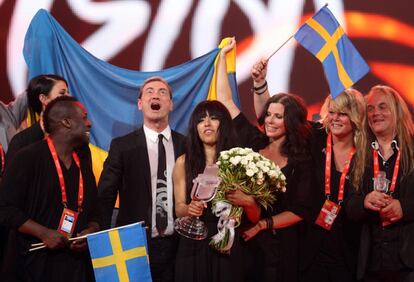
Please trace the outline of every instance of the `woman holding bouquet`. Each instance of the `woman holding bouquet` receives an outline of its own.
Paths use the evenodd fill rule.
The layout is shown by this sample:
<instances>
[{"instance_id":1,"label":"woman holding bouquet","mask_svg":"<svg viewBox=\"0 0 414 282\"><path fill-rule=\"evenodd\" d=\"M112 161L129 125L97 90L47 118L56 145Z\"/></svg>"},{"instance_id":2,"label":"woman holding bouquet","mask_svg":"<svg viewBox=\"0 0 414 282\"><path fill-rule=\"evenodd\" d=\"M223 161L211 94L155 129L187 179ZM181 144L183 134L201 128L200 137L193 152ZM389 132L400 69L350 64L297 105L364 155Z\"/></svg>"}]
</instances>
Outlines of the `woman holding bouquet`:
<instances>
[{"instance_id":1,"label":"woman holding bouquet","mask_svg":"<svg viewBox=\"0 0 414 282\"><path fill-rule=\"evenodd\" d=\"M224 105L217 101L203 101L195 108L190 119L187 138L186 153L177 159L173 172L175 207L177 217L192 216L202 218L208 229L208 239L217 232L217 225L218 219L211 211L211 202L207 205L202 201L191 200L190 195L193 180L204 171L205 166L215 164L221 151L234 147L234 131L230 115ZM207 281L218 281L222 282L229 281L246 281L244 270L244 261L247 257L239 229L235 230L234 242L230 254L222 254L213 249L209 244L209 239L198 241L181 237L176 258L176 274L175 281L190 281L194 282ZM260 219L260 210L253 197L245 194L238 189L226 195L228 201L235 205L243 207L246 217L242 222L243 226L247 220L255 223Z\"/></svg>"},{"instance_id":2,"label":"woman holding bouquet","mask_svg":"<svg viewBox=\"0 0 414 282\"><path fill-rule=\"evenodd\" d=\"M356 281L355 273L356 269L357 255L359 244L360 225L350 221L347 217L344 210L340 211L340 206L348 197L351 187L360 185L363 176L364 162L364 156L362 150L365 146L366 141L363 125L365 104L361 93L353 89L347 89L334 100L328 95L321 110L322 124L318 123L314 125L313 135L311 139L311 152L314 163L315 190L313 194L312 215L307 224L306 236L303 236L300 251L301 262L300 267L301 271L300 276L300 281ZM252 76L254 80L255 97L255 107L256 113L262 109L265 102L270 96L267 90L266 75L266 61L260 61L252 68ZM322 208L338 211L336 219L331 212L328 216L321 212Z\"/></svg>"},{"instance_id":3,"label":"woman holding bouquet","mask_svg":"<svg viewBox=\"0 0 414 282\"><path fill-rule=\"evenodd\" d=\"M264 104L264 110L257 121L263 127L264 133L249 123L232 100L231 91L227 77L225 54L234 47L235 42L233 38L229 44L222 49L218 65L217 94L218 99L226 106L231 115L240 139L244 146L251 147L280 167L286 178L286 193L278 193L276 202L273 206L258 223L243 233L245 241L254 238L255 243L262 249L264 260L264 271L257 271L257 281L298 281L299 234L304 226L302 221L308 217L308 211L311 205L312 170L309 147L311 128L306 119L307 111L303 101L300 97L290 94L281 93L273 96ZM267 86L262 86L262 91L267 91Z\"/></svg>"}]
</instances>

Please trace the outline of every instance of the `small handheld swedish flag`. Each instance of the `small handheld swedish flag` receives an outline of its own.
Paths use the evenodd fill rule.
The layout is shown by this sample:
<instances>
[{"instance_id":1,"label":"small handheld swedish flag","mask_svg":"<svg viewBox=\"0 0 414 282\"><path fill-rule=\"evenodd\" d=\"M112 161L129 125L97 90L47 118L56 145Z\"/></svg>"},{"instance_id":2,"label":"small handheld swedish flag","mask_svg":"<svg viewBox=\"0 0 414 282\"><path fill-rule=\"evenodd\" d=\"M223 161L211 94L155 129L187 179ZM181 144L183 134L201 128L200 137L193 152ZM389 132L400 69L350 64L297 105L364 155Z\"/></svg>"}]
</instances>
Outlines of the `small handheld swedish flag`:
<instances>
[{"instance_id":1,"label":"small handheld swedish flag","mask_svg":"<svg viewBox=\"0 0 414 282\"><path fill-rule=\"evenodd\" d=\"M127 282L130 281L143 282L152 281L149 265L145 228L139 223L132 224L88 235L87 239L96 281L99 282L104 281L108 282L117 281Z\"/></svg>"},{"instance_id":2,"label":"small handheld swedish flag","mask_svg":"<svg viewBox=\"0 0 414 282\"><path fill-rule=\"evenodd\" d=\"M332 98L335 98L346 89L350 87L356 82L369 72L369 68L367 64L346 35L334 16L328 8L325 6L311 18L304 23L299 29L294 36L297 41L306 49L319 59L323 65L325 73L329 86Z\"/></svg>"}]
</instances>

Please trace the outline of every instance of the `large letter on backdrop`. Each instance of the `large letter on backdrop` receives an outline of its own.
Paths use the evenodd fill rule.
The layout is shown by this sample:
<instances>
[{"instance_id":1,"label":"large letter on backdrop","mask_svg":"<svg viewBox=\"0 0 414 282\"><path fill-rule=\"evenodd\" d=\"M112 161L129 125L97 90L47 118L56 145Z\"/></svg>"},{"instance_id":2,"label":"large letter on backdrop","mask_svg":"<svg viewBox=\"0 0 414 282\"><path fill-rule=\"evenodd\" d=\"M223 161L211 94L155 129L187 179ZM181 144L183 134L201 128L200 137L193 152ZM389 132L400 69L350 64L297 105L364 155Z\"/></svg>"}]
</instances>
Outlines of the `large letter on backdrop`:
<instances>
[{"instance_id":1,"label":"large letter on backdrop","mask_svg":"<svg viewBox=\"0 0 414 282\"><path fill-rule=\"evenodd\" d=\"M95 176L99 177L112 138L126 134L139 127L143 121L142 114L137 108L138 89L145 79L151 76L160 76L166 79L173 89L174 110L170 115L170 124L172 128L185 134L189 118L195 106L200 102L207 99L209 93L209 99L214 99L210 85L214 81L215 61L221 49L217 48L200 57L177 66L156 72L141 72L119 68L95 57L80 46L60 25L46 10L39 10L32 20L26 35L23 53L29 70L29 79L40 74L51 73L59 74L68 80L70 93L81 101L87 109L89 117L92 122L91 139L91 147ZM235 100L238 105L239 101L235 79L235 53L231 52L228 59L234 62L229 64L228 70Z\"/></svg>"}]
</instances>

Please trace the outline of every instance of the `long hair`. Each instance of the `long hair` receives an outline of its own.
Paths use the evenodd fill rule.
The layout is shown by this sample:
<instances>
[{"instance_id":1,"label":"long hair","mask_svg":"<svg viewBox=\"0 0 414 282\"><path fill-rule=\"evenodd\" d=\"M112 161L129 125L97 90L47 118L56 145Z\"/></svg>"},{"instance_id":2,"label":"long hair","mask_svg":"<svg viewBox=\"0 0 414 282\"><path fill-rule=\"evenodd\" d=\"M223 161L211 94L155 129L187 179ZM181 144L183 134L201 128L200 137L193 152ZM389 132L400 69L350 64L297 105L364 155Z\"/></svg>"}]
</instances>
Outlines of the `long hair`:
<instances>
[{"instance_id":1,"label":"long hair","mask_svg":"<svg viewBox=\"0 0 414 282\"><path fill-rule=\"evenodd\" d=\"M362 182L365 166L365 149L367 142L366 134L364 129L365 111L365 102L361 93L354 89L347 89L334 99L330 95L326 98L321 110L322 123L328 134L329 132L329 117L328 119L329 106L332 106L335 112L347 114L351 122L353 131L353 143L356 148L356 152L353 159L354 164L350 173L352 186L353 185L357 190Z\"/></svg>"},{"instance_id":2,"label":"long hair","mask_svg":"<svg viewBox=\"0 0 414 282\"><path fill-rule=\"evenodd\" d=\"M206 158L203 144L200 138L197 130L197 126L206 115L215 116L220 122L218 130L218 137L216 145L216 161L220 152L224 150L227 150L235 146L235 135L231 117L230 114L224 105L218 101L203 101L196 106L191 116L188 127L188 133L186 138L185 159L186 183L187 189L191 189L192 185L192 181L198 174L203 172L206 165Z\"/></svg>"},{"instance_id":3,"label":"long hair","mask_svg":"<svg viewBox=\"0 0 414 282\"><path fill-rule=\"evenodd\" d=\"M42 105L38 97L42 94L48 96L50 92L56 83L56 82L61 81L65 82L66 85L68 85L67 81L62 77L58 75L52 74L44 74L35 77L31 79L28 85L27 90L28 103L29 115L30 120L33 122L37 121L36 114L39 115L42 110Z\"/></svg>"},{"instance_id":4,"label":"long hair","mask_svg":"<svg viewBox=\"0 0 414 282\"><path fill-rule=\"evenodd\" d=\"M264 124L270 104L275 103L281 103L284 107L284 124L286 131L286 137L284 141L281 145L280 153L285 156L294 161L308 160L310 158L309 149L309 140L311 133L311 127L307 119L307 109L303 100L303 99L296 95L284 93L279 93L269 98L266 103L263 111L257 121L264 131Z\"/></svg>"},{"instance_id":5,"label":"long hair","mask_svg":"<svg viewBox=\"0 0 414 282\"><path fill-rule=\"evenodd\" d=\"M413 140L414 136L414 127L411 114L406 103L397 91L388 86L380 85L373 86L366 98L367 100L374 95L384 94L392 115L395 128L398 145L401 150L401 164L402 176L405 177L409 175L413 170L413 165L412 165L414 154ZM367 152L367 159L372 161L371 142L377 140L367 122L366 127L368 137Z\"/></svg>"}]
</instances>

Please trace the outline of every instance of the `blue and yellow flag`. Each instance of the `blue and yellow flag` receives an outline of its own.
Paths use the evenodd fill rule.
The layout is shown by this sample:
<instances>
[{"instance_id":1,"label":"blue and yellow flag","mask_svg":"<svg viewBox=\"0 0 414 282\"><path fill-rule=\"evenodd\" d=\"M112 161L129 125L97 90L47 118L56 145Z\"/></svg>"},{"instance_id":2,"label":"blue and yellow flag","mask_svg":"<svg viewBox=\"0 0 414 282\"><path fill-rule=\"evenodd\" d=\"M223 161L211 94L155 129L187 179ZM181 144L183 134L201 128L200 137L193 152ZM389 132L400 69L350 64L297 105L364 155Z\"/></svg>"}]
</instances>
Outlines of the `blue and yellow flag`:
<instances>
[{"instance_id":1,"label":"blue and yellow flag","mask_svg":"<svg viewBox=\"0 0 414 282\"><path fill-rule=\"evenodd\" d=\"M332 97L334 98L351 86L369 72L369 68L367 64L353 45L336 19L329 9L325 6L303 24L294 36L297 41L306 49L314 55L323 65L325 73L329 86Z\"/></svg>"},{"instance_id":2,"label":"blue and yellow flag","mask_svg":"<svg viewBox=\"0 0 414 282\"><path fill-rule=\"evenodd\" d=\"M92 123L90 147L92 154L95 176L99 177L111 140L116 137L124 135L140 127L143 122L142 114L137 107L138 89L145 79L151 76L161 76L172 86L174 107L169 119L171 128L185 134L190 116L195 106L200 102L207 99L215 99L215 70L215 62L221 48L217 48L202 56L182 64L164 70L152 72L140 72L117 67L95 57L80 46L59 24L46 10L39 10L32 20L25 37L23 53L29 69L29 79L40 74L53 73L63 76L69 82L69 92L84 104L88 112L88 116ZM239 104L235 74L235 52L227 54L228 62L228 72L233 92L233 99Z\"/></svg>"},{"instance_id":3,"label":"blue and yellow flag","mask_svg":"<svg viewBox=\"0 0 414 282\"><path fill-rule=\"evenodd\" d=\"M87 236L88 245L95 276L96 282L109 282L116 281L131 282L135 281L143 282L152 281L149 264L145 229L139 222L129 225L92 234Z\"/></svg>"}]
</instances>

